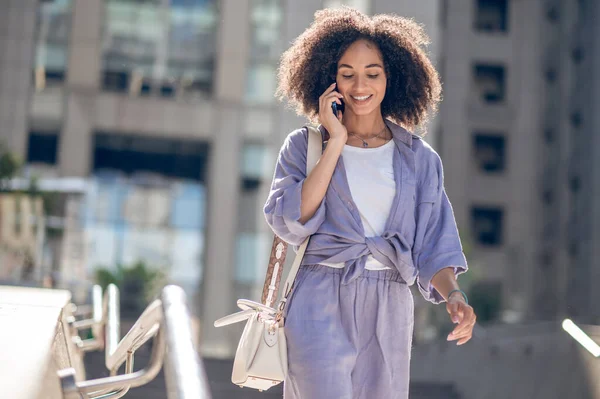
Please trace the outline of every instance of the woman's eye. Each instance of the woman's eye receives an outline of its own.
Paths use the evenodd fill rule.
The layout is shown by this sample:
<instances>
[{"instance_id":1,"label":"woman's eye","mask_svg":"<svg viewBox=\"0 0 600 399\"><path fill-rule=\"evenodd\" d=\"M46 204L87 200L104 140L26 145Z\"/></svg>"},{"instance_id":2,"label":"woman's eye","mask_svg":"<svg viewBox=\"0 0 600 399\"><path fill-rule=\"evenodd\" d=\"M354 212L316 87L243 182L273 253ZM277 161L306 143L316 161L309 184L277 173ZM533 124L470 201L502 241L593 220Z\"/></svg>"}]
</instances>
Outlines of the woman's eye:
<instances>
[{"instance_id":1,"label":"woman's eye","mask_svg":"<svg viewBox=\"0 0 600 399\"><path fill-rule=\"evenodd\" d=\"M367 75L369 78L374 79L378 77L380 75L376 74L378 75Z\"/></svg>"},{"instance_id":2,"label":"woman's eye","mask_svg":"<svg viewBox=\"0 0 600 399\"><path fill-rule=\"evenodd\" d=\"M345 78L348 79L353 77L353 75L342 75L344 79Z\"/></svg>"}]
</instances>

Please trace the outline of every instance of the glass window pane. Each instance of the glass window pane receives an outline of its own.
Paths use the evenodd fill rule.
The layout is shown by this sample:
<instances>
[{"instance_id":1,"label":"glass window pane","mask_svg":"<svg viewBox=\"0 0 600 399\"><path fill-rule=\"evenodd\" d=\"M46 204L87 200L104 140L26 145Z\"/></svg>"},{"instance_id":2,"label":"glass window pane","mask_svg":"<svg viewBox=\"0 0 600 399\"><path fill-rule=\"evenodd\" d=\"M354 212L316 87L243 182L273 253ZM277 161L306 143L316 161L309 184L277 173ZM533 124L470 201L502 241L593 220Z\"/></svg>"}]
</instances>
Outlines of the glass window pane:
<instances>
[{"instance_id":1,"label":"glass window pane","mask_svg":"<svg viewBox=\"0 0 600 399\"><path fill-rule=\"evenodd\" d=\"M251 35L249 61L249 65L247 69L246 98L249 102L260 103L272 103L274 99L274 94L276 87L276 67L282 51L281 46L281 26L283 17L282 12L281 0L252 0L251 5L250 21L251 29Z\"/></svg>"},{"instance_id":2,"label":"glass window pane","mask_svg":"<svg viewBox=\"0 0 600 399\"><path fill-rule=\"evenodd\" d=\"M506 90L506 70L504 66L502 65L475 64L473 70L473 77L474 81L473 90L473 97L478 99L483 104L499 104L505 102Z\"/></svg>"},{"instance_id":3,"label":"glass window pane","mask_svg":"<svg viewBox=\"0 0 600 399\"><path fill-rule=\"evenodd\" d=\"M502 245L503 239L503 227L504 211L502 208L488 207L478 207L476 206L471 209L471 224L475 239L478 244L485 246L497 246Z\"/></svg>"},{"instance_id":4,"label":"glass window pane","mask_svg":"<svg viewBox=\"0 0 600 399\"><path fill-rule=\"evenodd\" d=\"M135 2L124 0L107 0L106 7L105 33L103 42L104 84L105 90L121 92L128 92L133 95L154 95L158 96L190 99L209 93L212 87L213 74L216 45L216 32L218 20L216 0L161 0L141 2ZM106 77L112 75L111 79Z\"/></svg>"},{"instance_id":5,"label":"glass window pane","mask_svg":"<svg viewBox=\"0 0 600 399\"><path fill-rule=\"evenodd\" d=\"M276 65L261 64L249 66L246 85L246 98L249 102L264 103L272 103L275 99L274 95L276 88Z\"/></svg>"},{"instance_id":6,"label":"glass window pane","mask_svg":"<svg viewBox=\"0 0 600 399\"><path fill-rule=\"evenodd\" d=\"M267 146L260 144L246 144L243 149L242 158L241 173L243 177L271 180L273 165L275 162L273 155Z\"/></svg>"},{"instance_id":7,"label":"glass window pane","mask_svg":"<svg viewBox=\"0 0 600 399\"><path fill-rule=\"evenodd\" d=\"M280 0L255 0L252 5L251 18L252 39L251 42L251 56L253 60L262 61L270 60L276 63L280 55L281 51L280 29L283 16L280 3Z\"/></svg>"},{"instance_id":8,"label":"glass window pane","mask_svg":"<svg viewBox=\"0 0 600 399\"><path fill-rule=\"evenodd\" d=\"M504 171L506 162L505 160L506 140L504 136L495 134L479 133L475 133L473 141L473 151L477 167L478 167L480 171L487 173L496 173Z\"/></svg>"},{"instance_id":9,"label":"glass window pane","mask_svg":"<svg viewBox=\"0 0 600 399\"><path fill-rule=\"evenodd\" d=\"M50 86L61 85L65 78L68 61L69 38L72 10L72 0L56 0L51 2L40 2L38 9L38 22L36 32L35 69L35 85L38 91Z\"/></svg>"},{"instance_id":10,"label":"glass window pane","mask_svg":"<svg viewBox=\"0 0 600 399\"><path fill-rule=\"evenodd\" d=\"M42 132L30 131L29 136L27 154L27 163L40 163L50 165L56 165L57 161L57 153L60 133L58 131L46 132Z\"/></svg>"},{"instance_id":11,"label":"glass window pane","mask_svg":"<svg viewBox=\"0 0 600 399\"><path fill-rule=\"evenodd\" d=\"M88 242L87 262L90 272L101 266L114 270L118 263L128 267L139 261L143 262L150 268L157 268L164 272L169 282L182 286L189 295L195 295L202 275L204 243L204 185L196 182L170 181L149 187L147 181L142 185L132 177L93 177L85 194L85 208L84 232ZM174 216L174 210L181 211ZM189 219L184 222L185 214Z\"/></svg>"},{"instance_id":12,"label":"glass window pane","mask_svg":"<svg viewBox=\"0 0 600 399\"><path fill-rule=\"evenodd\" d=\"M508 3L507 0L478 0L475 15L475 27L478 31L491 32L507 32Z\"/></svg>"}]
</instances>

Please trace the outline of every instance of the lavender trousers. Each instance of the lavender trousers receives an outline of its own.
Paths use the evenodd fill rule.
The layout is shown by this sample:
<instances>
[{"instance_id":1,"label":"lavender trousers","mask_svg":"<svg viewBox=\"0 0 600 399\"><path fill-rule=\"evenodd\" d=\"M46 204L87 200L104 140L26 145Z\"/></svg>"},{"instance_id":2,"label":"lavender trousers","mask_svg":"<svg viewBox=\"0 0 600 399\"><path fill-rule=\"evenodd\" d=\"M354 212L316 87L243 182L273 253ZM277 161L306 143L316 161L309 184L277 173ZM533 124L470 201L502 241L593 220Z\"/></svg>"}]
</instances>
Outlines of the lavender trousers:
<instances>
[{"instance_id":1,"label":"lavender trousers","mask_svg":"<svg viewBox=\"0 0 600 399\"><path fill-rule=\"evenodd\" d=\"M364 270L361 275L346 284L341 283L343 270L321 265L301 266L287 310L285 329L288 351L289 374L284 383L284 399L408 399L410 358L414 317L414 308L412 292L396 270Z\"/></svg>"}]
</instances>

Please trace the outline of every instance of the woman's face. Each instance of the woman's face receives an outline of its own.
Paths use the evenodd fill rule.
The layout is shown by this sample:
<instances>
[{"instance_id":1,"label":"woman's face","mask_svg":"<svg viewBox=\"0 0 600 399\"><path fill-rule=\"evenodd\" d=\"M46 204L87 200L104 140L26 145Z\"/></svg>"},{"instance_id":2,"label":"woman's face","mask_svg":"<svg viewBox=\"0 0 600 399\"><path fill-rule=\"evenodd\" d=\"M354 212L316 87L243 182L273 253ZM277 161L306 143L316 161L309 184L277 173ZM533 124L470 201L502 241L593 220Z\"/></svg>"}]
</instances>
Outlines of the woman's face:
<instances>
[{"instance_id":1,"label":"woman's face","mask_svg":"<svg viewBox=\"0 0 600 399\"><path fill-rule=\"evenodd\" d=\"M387 81L382 58L379 50L376 45L368 41L361 39L350 45L338 62L338 69L336 78L337 84L337 90L344 96L345 112L351 111L354 115L367 115L373 112L380 112L380 106L385 94Z\"/></svg>"}]
</instances>

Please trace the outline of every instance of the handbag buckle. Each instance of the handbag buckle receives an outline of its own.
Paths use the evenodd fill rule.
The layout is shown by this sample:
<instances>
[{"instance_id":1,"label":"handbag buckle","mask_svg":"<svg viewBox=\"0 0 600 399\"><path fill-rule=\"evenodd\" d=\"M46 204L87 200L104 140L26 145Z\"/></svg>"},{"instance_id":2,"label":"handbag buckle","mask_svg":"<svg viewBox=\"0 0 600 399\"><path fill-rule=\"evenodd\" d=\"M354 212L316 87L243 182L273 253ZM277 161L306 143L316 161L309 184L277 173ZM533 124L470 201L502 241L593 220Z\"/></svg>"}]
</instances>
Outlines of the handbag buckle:
<instances>
[{"instance_id":1,"label":"handbag buckle","mask_svg":"<svg viewBox=\"0 0 600 399\"><path fill-rule=\"evenodd\" d=\"M281 312L285 309L287 298L283 297L285 298L282 298L278 305L278 311Z\"/></svg>"}]
</instances>

